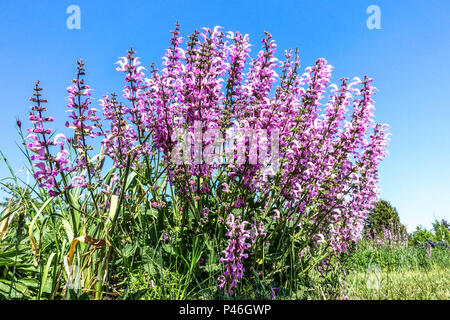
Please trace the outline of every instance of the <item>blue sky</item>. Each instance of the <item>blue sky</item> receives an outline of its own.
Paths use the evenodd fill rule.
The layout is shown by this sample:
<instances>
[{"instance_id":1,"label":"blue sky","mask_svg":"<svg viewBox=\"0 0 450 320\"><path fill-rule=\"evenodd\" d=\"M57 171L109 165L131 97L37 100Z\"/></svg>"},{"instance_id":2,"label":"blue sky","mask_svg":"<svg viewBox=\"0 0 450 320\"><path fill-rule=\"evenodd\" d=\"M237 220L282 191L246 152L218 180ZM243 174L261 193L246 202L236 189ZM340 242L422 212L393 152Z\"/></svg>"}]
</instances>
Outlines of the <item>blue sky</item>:
<instances>
[{"instance_id":1,"label":"blue sky","mask_svg":"<svg viewBox=\"0 0 450 320\"><path fill-rule=\"evenodd\" d=\"M0 1L0 125L1 131L0 148L19 170L23 160L14 143L17 139L14 123L17 116L25 119L30 106L28 101L34 81L39 78L49 101L48 109L56 119L55 128L64 131L66 92L74 73L76 59L82 58L86 61L88 83L95 89L94 94L96 98L109 91L119 91L123 83L121 75L114 70L113 63L132 45L146 65L153 61L159 64L175 21L179 21L184 36L201 27L223 26L225 30L237 30L249 34L252 43L257 45L267 29L278 43L280 57L286 48L299 47L303 67L311 65L318 57L325 57L334 68L334 82L343 76L350 77L368 75L374 78L378 92L376 96L376 120L390 124L392 135L388 156L380 167L382 196L397 207L402 221L411 232L418 224L429 227L434 218L450 218L450 78L450 65L448 61L450 50L450 1L403 1L360 0L334 1L275 0L141 1L33 1ZM73 4L81 8L81 30L70 30L66 27L67 7ZM381 30L369 30L366 25L368 5L379 5L381 12ZM0 178L8 175L5 166L0 164Z\"/></svg>"}]
</instances>

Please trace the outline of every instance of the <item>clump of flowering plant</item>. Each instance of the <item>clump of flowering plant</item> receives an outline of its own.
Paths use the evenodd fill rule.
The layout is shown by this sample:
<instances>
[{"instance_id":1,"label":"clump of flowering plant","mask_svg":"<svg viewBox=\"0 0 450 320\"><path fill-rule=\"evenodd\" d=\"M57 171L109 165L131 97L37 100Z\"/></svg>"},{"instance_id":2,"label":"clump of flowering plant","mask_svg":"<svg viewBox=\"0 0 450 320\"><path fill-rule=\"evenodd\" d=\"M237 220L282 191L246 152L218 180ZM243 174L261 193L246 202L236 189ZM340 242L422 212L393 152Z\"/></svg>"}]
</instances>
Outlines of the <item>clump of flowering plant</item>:
<instances>
[{"instance_id":1,"label":"clump of flowering plant","mask_svg":"<svg viewBox=\"0 0 450 320\"><path fill-rule=\"evenodd\" d=\"M374 122L373 87L371 78L341 79L337 85L331 82L332 68L324 58L318 59L314 66L301 70L298 51L287 50L282 60L276 57L278 46L267 31L260 50L252 57L249 36L236 32L224 32L220 26L193 32L185 43L176 24L160 70L151 64L147 75L134 49L128 50L126 56L119 58L117 70L124 74L125 85L121 96L111 93L100 99L101 114L91 106L91 89L85 82L85 65L81 60L77 65L77 76L69 88L68 127L74 130L74 136L67 139L61 134L49 139L51 131L43 126L54 119L44 116L40 89L36 83L28 148L37 154L31 159L38 170L34 176L51 197L59 197L65 203L71 227L65 263L70 266L75 261L83 266L99 261L95 267L80 269L91 273L86 279L101 279L99 283L86 281L86 286L95 286L97 298L111 280L111 258L126 247L125 260L130 254L130 244L145 238L155 247L163 246L169 269L185 274L182 295L205 278L218 279L220 289L231 295L239 289L238 283L257 274L273 288L295 288L311 269L326 270L326 263L360 237L363 224L378 195L378 165L385 155L388 136L388 126ZM75 255L77 244L80 240L94 249ZM50 150L54 146L60 147L56 155ZM101 146L94 156L94 146ZM97 260L90 259L95 253Z\"/></svg>"},{"instance_id":2,"label":"clump of flowering plant","mask_svg":"<svg viewBox=\"0 0 450 320\"><path fill-rule=\"evenodd\" d=\"M375 244L376 245L400 246L407 247L409 239L408 234L405 229L398 223L390 222L388 226L382 226L381 234L377 232L376 229L370 230L366 230L366 240Z\"/></svg>"}]
</instances>

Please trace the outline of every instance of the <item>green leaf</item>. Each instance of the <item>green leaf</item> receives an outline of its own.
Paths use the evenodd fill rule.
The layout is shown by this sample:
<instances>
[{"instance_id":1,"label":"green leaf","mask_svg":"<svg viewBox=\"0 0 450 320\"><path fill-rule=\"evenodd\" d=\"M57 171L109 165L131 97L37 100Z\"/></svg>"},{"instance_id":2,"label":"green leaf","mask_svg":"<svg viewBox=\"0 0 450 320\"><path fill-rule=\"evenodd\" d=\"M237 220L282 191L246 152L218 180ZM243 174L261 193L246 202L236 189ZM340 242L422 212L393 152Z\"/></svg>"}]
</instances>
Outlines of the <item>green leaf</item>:
<instances>
[{"instance_id":1,"label":"green leaf","mask_svg":"<svg viewBox=\"0 0 450 320\"><path fill-rule=\"evenodd\" d=\"M36 241L33 234L33 229L34 225L36 222L37 218L41 215L44 210L53 199L53 197L49 197L39 209L33 218L29 226L29 227L28 231L31 244L32 250L35 256L35 267L37 264L39 259L37 250L36 245Z\"/></svg>"},{"instance_id":2,"label":"green leaf","mask_svg":"<svg viewBox=\"0 0 450 320\"><path fill-rule=\"evenodd\" d=\"M121 252L122 252L122 256L125 258L131 257L135 253L136 249L136 245L130 244L126 244L123 248Z\"/></svg>"},{"instance_id":3,"label":"green leaf","mask_svg":"<svg viewBox=\"0 0 450 320\"><path fill-rule=\"evenodd\" d=\"M46 283L49 269L51 265L53 259L55 255L54 251L49 257L46 265L44 269L41 281L41 284L39 292L39 297L41 297L44 287Z\"/></svg>"}]
</instances>

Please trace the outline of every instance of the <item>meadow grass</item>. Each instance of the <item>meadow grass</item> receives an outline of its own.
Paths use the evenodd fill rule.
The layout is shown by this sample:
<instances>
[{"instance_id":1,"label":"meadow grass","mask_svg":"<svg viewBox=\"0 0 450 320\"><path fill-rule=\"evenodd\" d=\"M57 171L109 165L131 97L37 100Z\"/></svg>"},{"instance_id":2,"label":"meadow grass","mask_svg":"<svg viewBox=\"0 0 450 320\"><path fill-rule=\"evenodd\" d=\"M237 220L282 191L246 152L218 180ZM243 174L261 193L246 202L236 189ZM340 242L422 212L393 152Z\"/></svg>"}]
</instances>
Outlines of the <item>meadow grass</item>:
<instances>
[{"instance_id":1,"label":"meadow grass","mask_svg":"<svg viewBox=\"0 0 450 320\"><path fill-rule=\"evenodd\" d=\"M376 276L368 272L360 272L350 273L345 281L347 286L347 294L350 299L375 300L446 300L450 299L450 268L434 267L432 269L389 271L382 271ZM378 287L369 284L374 281L375 277L380 282Z\"/></svg>"},{"instance_id":2,"label":"meadow grass","mask_svg":"<svg viewBox=\"0 0 450 320\"><path fill-rule=\"evenodd\" d=\"M429 251L425 248L382 245L376 245L366 242L361 242L355 250L349 254L345 263L348 272L344 282L348 299L381 300L446 300L450 298L450 251L446 248L436 248Z\"/></svg>"}]
</instances>

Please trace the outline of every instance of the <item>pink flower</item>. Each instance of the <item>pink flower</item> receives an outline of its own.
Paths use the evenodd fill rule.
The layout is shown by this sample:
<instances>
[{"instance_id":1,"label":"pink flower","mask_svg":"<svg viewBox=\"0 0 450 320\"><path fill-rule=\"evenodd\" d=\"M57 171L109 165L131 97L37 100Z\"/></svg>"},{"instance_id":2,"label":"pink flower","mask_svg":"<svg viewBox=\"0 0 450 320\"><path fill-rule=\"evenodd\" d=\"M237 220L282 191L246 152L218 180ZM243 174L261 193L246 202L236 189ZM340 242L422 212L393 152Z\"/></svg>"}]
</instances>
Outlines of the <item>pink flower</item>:
<instances>
[{"instance_id":1,"label":"pink flower","mask_svg":"<svg viewBox=\"0 0 450 320\"><path fill-rule=\"evenodd\" d=\"M84 176L76 176L74 177L73 177L70 184L72 188L79 187L86 187L87 185L86 181Z\"/></svg>"},{"instance_id":2,"label":"pink flower","mask_svg":"<svg viewBox=\"0 0 450 320\"><path fill-rule=\"evenodd\" d=\"M222 183L223 188L222 191L224 193L229 193L229 185L226 183Z\"/></svg>"}]
</instances>

